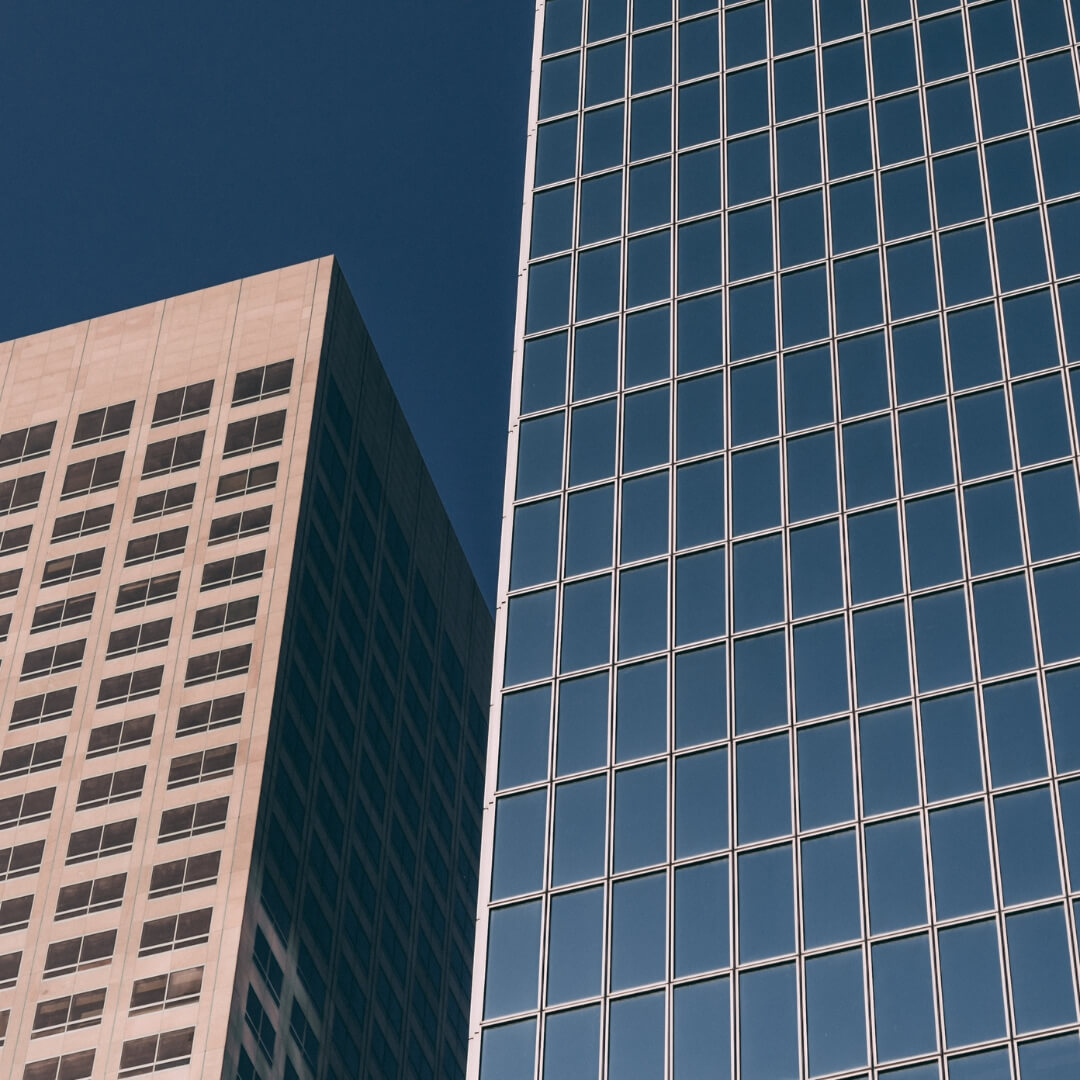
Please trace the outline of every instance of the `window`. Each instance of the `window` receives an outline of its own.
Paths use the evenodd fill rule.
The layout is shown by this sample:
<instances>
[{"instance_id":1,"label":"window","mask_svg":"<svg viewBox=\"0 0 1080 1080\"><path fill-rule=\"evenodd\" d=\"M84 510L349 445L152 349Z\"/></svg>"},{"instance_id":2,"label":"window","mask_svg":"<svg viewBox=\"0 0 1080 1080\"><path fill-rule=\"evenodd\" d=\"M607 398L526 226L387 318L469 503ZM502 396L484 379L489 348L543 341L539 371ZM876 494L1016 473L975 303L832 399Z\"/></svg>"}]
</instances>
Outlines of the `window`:
<instances>
[{"instance_id":1,"label":"window","mask_svg":"<svg viewBox=\"0 0 1080 1080\"><path fill-rule=\"evenodd\" d=\"M130 819L125 821L109 823L71 832L65 865L70 865L128 851L132 846L136 825L136 819Z\"/></svg>"},{"instance_id":2,"label":"window","mask_svg":"<svg viewBox=\"0 0 1080 1080\"><path fill-rule=\"evenodd\" d=\"M2 1010L0 1013L0 1048L4 1045L6 1038L8 1028L8 1024L10 1016L10 1010Z\"/></svg>"},{"instance_id":3,"label":"window","mask_svg":"<svg viewBox=\"0 0 1080 1080\"><path fill-rule=\"evenodd\" d=\"M0 881L5 881L37 872L40 868L44 849L44 839L7 848L0 849Z\"/></svg>"},{"instance_id":4,"label":"window","mask_svg":"<svg viewBox=\"0 0 1080 1080\"><path fill-rule=\"evenodd\" d=\"M59 891L55 915L57 921L86 915L92 912L118 907L122 903L126 881L126 873L121 873L64 886Z\"/></svg>"},{"instance_id":5,"label":"window","mask_svg":"<svg viewBox=\"0 0 1080 1080\"><path fill-rule=\"evenodd\" d=\"M217 880L220 864L221 852L209 852L159 864L153 867L149 891L149 897L153 898L176 894L214 884Z\"/></svg>"},{"instance_id":6,"label":"window","mask_svg":"<svg viewBox=\"0 0 1080 1080\"><path fill-rule=\"evenodd\" d=\"M95 1053L94 1049L89 1049L27 1064L21 1080L84 1080L92 1075Z\"/></svg>"},{"instance_id":7,"label":"window","mask_svg":"<svg viewBox=\"0 0 1080 1080\"><path fill-rule=\"evenodd\" d=\"M138 956L144 956L205 943L208 939L213 908L205 908L193 911L174 914L144 922L140 939Z\"/></svg>"},{"instance_id":8,"label":"window","mask_svg":"<svg viewBox=\"0 0 1080 1080\"><path fill-rule=\"evenodd\" d=\"M249 668L252 646L248 644L225 649L212 653L192 657L188 662L184 685L189 686L224 678L246 672Z\"/></svg>"},{"instance_id":9,"label":"window","mask_svg":"<svg viewBox=\"0 0 1080 1080\"><path fill-rule=\"evenodd\" d=\"M101 988L38 1003L33 1021L31 1038L38 1038L57 1033L95 1025L101 1022L107 989Z\"/></svg>"},{"instance_id":10,"label":"window","mask_svg":"<svg viewBox=\"0 0 1080 1080\"><path fill-rule=\"evenodd\" d=\"M75 810L82 810L98 806L105 805L140 797L146 771L144 765L121 770L108 774L85 778L81 783Z\"/></svg>"},{"instance_id":11,"label":"window","mask_svg":"<svg viewBox=\"0 0 1080 1080\"><path fill-rule=\"evenodd\" d=\"M129 431L135 404L133 400L127 402L85 412L79 415L73 440L73 447L104 441L125 434Z\"/></svg>"},{"instance_id":12,"label":"window","mask_svg":"<svg viewBox=\"0 0 1080 1080\"><path fill-rule=\"evenodd\" d=\"M205 591L234 584L261 576L265 561L266 551L258 551L243 554L204 565L200 591Z\"/></svg>"},{"instance_id":13,"label":"window","mask_svg":"<svg viewBox=\"0 0 1080 1080\"><path fill-rule=\"evenodd\" d=\"M110 635L107 648L106 659L110 659L162 647L167 644L170 635L172 618L165 618L130 627L126 627L113 631Z\"/></svg>"},{"instance_id":14,"label":"window","mask_svg":"<svg viewBox=\"0 0 1080 1080\"><path fill-rule=\"evenodd\" d=\"M16 952L0 956L0 989L6 989L14 986L17 979L20 966L22 953Z\"/></svg>"},{"instance_id":15,"label":"window","mask_svg":"<svg viewBox=\"0 0 1080 1080\"><path fill-rule=\"evenodd\" d=\"M228 809L229 798L225 796L163 811L159 830L158 841L162 843L194 836L224 828Z\"/></svg>"},{"instance_id":16,"label":"window","mask_svg":"<svg viewBox=\"0 0 1080 1080\"><path fill-rule=\"evenodd\" d=\"M267 1062L272 1064L276 1035L273 1025L262 1004L253 986L249 984L245 1007L245 1022L254 1035L260 1052Z\"/></svg>"},{"instance_id":17,"label":"window","mask_svg":"<svg viewBox=\"0 0 1080 1080\"><path fill-rule=\"evenodd\" d=\"M31 634L38 633L89 620L93 611L95 600L95 593L90 593L68 598L42 605L35 610L30 630Z\"/></svg>"},{"instance_id":18,"label":"window","mask_svg":"<svg viewBox=\"0 0 1080 1080\"><path fill-rule=\"evenodd\" d=\"M154 667L103 679L100 685L97 703L98 708L155 695L159 692L163 673L163 666Z\"/></svg>"},{"instance_id":19,"label":"window","mask_svg":"<svg viewBox=\"0 0 1080 1080\"><path fill-rule=\"evenodd\" d=\"M22 568L16 568L8 571L0 572L0 598L12 596L17 593L22 573Z\"/></svg>"},{"instance_id":20,"label":"window","mask_svg":"<svg viewBox=\"0 0 1080 1080\"><path fill-rule=\"evenodd\" d=\"M211 403L214 380L207 380L184 387L161 392L157 397L152 422L154 427L208 413Z\"/></svg>"},{"instance_id":21,"label":"window","mask_svg":"<svg viewBox=\"0 0 1080 1080\"><path fill-rule=\"evenodd\" d=\"M248 402L260 400L288 392L291 381L294 360L290 359L239 372L236 377L232 402L233 406Z\"/></svg>"},{"instance_id":22,"label":"window","mask_svg":"<svg viewBox=\"0 0 1080 1080\"><path fill-rule=\"evenodd\" d=\"M256 930L253 957L255 965L260 972L275 1002L280 1003L283 980L283 970L274 955L271 944L261 929L257 925Z\"/></svg>"},{"instance_id":23,"label":"window","mask_svg":"<svg viewBox=\"0 0 1080 1080\"><path fill-rule=\"evenodd\" d=\"M98 574L103 564L104 547L87 551L76 552L49 560L45 564L42 576L42 588Z\"/></svg>"},{"instance_id":24,"label":"window","mask_svg":"<svg viewBox=\"0 0 1080 1080\"><path fill-rule=\"evenodd\" d=\"M24 775L58 766L63 758L66 736L61 736L6 749L0 757L0 779L18 775Z\"/></svg>"},{"instance_id":25,"label":"window","mask_svg":"<svg viewBox=\"0 0 1080 1080\"><path fill-rule=\"evenodd\" d=\"M286 413L284 409L274 412L233 422L228 425L223 455L226 458L278 445L282 442Z\"/></svg>"},{"instance_id":26,"label":"window","mask_svg":"<svg viewBox=\"0 0 1080 1080\"><path fill-rule=\"evenodd\" d=\"M193 638L226 631L255 623L258 605L258 596L253 596L218 605L198 611L194 620Z\"/></svg>"},{"instance_id":27,"label":"window","mask_svg":"<svg viewBox=\"0 0 1080 1080\"><path fill-rule=\"evenodd\" d=\"M6 613L0 616L0 642L6 641L9 634L12 617L12 613Z\"/></svg>"},{"instance_id":28,"label":"window","mask_svg":"<svg viewBox=\"0 0 1080 1080\"><path fill-rule=\"evenodd\" d=\"M32 459L50 452L56 426L56 420L9 432L0 435L0 467Z\"/></svg>"},{"instance_id":29,"label":"window","mask_svg":"<svg viewBox=\"0 0 1080 1080\"><path fill-rule=\"evenodd\" d=\"M0 934L25 929L28 925L35 895L31 893L25 896L8 898L0 901Z\"/></svg>"},{"instance_id":30,"label":"window","mask_svg":"<svg viewBox=\"0 0 1080 1080\"><path fill-rule=\"evenodd\" d=\"M25 654L20 679L23 680L52 674L80 666L84 655L86 639L63 643L41 649L29 651Z\"/></svg>"},{"instance_id":31,"label":"window","mask_svg":"<svg viewBox=\"0 0 1080 1080\"><path fill-rule=\"evenodd\" d=\"M207 731L239 722L243 709L244 695L240 693L217 699L195 703L184 706L180 709L177 725L177 736L188 735Z\"/></svg>"},{"instance_id":32,"label":"window","mask_svg":"<svg viewBox=\"0 0 1080 1080\"><path fill-rule=\"evenodd\" d=\"M56 788L49 788L22 793L0 800L0 829L10 828L48 818L52 810Z\"/></svg>"},{"instance_id":33,"label":"window","mask_svg":"<svg viewBox=\"0 0 1080 1080\"><path fill-rule=\"evenodd\" d=\"M44 978L51 978L110 963L114 948L117 932L113 929L53 943L49 945L44 968Z\"/></svg>"},{"instance_id":34,"label":"window","mask_svg":"<svg viewBox=\"0 0 1080 1080\"><path fill-rule=\"evenodd\" d=\"M136 500L133 521L138 522L152 518L165 516L191 508L193 503L196 484L191 483L140 496Z\"/></svg>"},{"instance_id":35,"label":"window","mask_svg":"<svg viewBox=\"0 0 1080 1080\"><path fill-rule=\"evenodd\" d=\"M30 538L32 531L32 525L25 525L0 532L0 556L9 555L24 551L28 548Z\"/></svg>"},{"instance_id":36,"label":"window","mask_svg":"<svg viewBox=\"0 0 1080 1080\"><path fill-rule=\"evenodd\" d=\"M137 980L133 984L129 1015L169 1008L198 1000L201 989L204 969L200 966L161 974Z\"/></svg>"},{"instance_id":37,"label":"window","mask_svg":"<svg viewBox=\"0 0 1080 1080\"><path fill-rule=\"evenodd\" d=\"M74 463L68 466L61 491L61 500L72 498L117 486L120 478L124 457L123 450L114 453Z\"/></svg>"},{"instance_id":38,"label":"window","mask_svg":"<svg viewBox=\"0 0 1080 1080\"><path fill-rule=\"evenodd\" d=\"M235 764L237 744L210 748L174 758L171 762L167 785L169 789L231 775Z\"/></svg>"},{"instance_id":39,"label":"window","mask_svg":"<svg viewBox=\"0 0 1080 1080\"><path fill-rule=\"evenodd\" d=\"M0 483L0 515L16 512L36 506L43 486L44 472L37 474L10 479Z\"/></svg>"},{"instance_id":40,"label":"window","mask_svg":"<svg viewBox=\"0 0 1080 1080\"><path fill-rule=\"evenodd\" d=\"M294 999L291 1010L290 1019L290 1031L302 1053L305 1060L313 1072L317 1070L317 1061L319 1049L318 1039L299 1002Z\"/></svg>"},{"instance_id":41,"label":"window","mask_svg":"<svg viewBox=\"0 0 1080 1080\"><path fill-rule=\"evenodd\" d=\"M128 566L181 553L185 547L189 527L184 526L143 537L136 538L128 542L124 565Z\"/></svg>"},{"instance_id":42,"label":"window","mask_svg":"<svg viewBox=\"0 0 1080 1080\"><path fill-rule=\"evenodd\" d=\"M272 507L262 506L212 520L210 529L209 544L221 543L231 539L236 539L246 536L259 534L268 531L271 518Z\"/></svg>"},{"instance_id":43,"label":"window","mask_svg":"<svg viewBox=\"0 0 1080 1080\"><path fill-rule=\"evenodd\" d=\"M12 729L62 718L71 715L76 691L75 686L32 696L18 700L14 703L10 725Z\"/></svg>"},{"instance_id":44,"label":"window","mask_svg":"<svg viewBox=\"0 0 1080 1080\"><path fill-rule=\"evenodd\" d=\"M278 470L278 462L267 464L228 474L219 477L216 496L216 500L220 501L250 493L275 487Z\"/></svg>"},{"instance_id":45,"label":"window","mask_svg":"<svg viewBox=\"0 0 1080 1080\"><path fill-rule=\"evenodd\" d=\"M153 715L149 715L116 722L91 730L86 756L89 759L150 744L155 719Z\"/></svg>"},{"instance_id":46,"label":"window","mask_svg":"<svg viewBox=\"0 0 1080 1080\"><path fill-rule=\"evenodd\" d=\"M190 1027L126 1041L123 1046L118 1076L122 1078L187 1064L190 1060L194 1037L194 1028Z\"/></svg>"},{"instance_id":47,"label":"window","mask_svg":"<svg viewBox=\"0 0 1080 1080\"><path fill-rule=\"evenodd\" d=\"M180 570L127 583L120 586L117 595L116 612L154 604L173 599L177 595L180 576Z\"/></svg>"},{"instance_id":48,"label":"window","mask_svg":"<svg viewBox=\"0 0 1080 1080\"><path fill-rule=\"evenodd\" d=\"M197 466L200 461L206 431L200 431L151 443L147 448L142 473L142 479Z\"/></svg>"},{"instance_id":49,"label":"window","mask_svg":"<svg viewBox=\"0 0 1080 1080\"><path fill-rule=\"evenodd\" d=\"M109 505L87 509L59 517L55 521L52 539L53 543L64 540L80 537L108 529L111 523L113 505Z\"/></svg>"}]
</instances>

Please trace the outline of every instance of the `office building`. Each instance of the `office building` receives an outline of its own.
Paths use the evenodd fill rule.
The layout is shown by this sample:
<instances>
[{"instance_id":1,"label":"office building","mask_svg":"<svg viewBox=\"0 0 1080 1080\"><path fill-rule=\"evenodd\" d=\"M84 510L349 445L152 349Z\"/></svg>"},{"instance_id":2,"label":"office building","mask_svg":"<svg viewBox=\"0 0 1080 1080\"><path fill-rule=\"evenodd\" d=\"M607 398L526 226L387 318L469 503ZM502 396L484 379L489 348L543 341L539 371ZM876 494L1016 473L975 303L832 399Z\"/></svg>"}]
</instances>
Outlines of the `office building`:
<instances>
[{"instance_id":1,"label":"office building","mask_svg":"<svg viewBox=\"0 0 1080 1080\"><path fill-rule=\"evenodd\" d=\"M813 1077L1029 1080L1080 1076L1077 993L1080 862L1080 529L1076 470L1080 340L1080 126L1077 0L550 0L538 4L496 653L496 678L470 1053L470 1080L792 1080Z\"/></svg>"},{"instance_id":2,"label":"office building","mask_svg":"<svg viewBox=\"0 0 1080 1080\"><path fill-rule=\"evenodd\" d=\"M154 1074L234 1078L461 1077L464 1069L492 626L488 613L339 270L325 258L0 345L0 1006L0 1074L26 1080L101 1080Z\"/></svg>"}]
</instances>

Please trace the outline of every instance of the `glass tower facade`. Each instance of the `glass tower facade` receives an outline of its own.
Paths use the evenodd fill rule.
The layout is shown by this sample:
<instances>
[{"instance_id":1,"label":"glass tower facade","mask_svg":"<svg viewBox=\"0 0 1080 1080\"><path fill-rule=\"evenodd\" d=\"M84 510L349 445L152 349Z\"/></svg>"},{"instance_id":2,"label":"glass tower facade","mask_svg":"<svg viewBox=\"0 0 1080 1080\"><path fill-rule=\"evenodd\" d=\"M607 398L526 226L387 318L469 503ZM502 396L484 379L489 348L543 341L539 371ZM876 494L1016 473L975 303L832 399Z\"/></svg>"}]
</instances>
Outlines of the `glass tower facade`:
<instances>
[{"instance_id":1,"label":"glass tower facade","mask_svg":"<svg viewBox=\"0 0 1080 1080\"><path fill-rule=\"evenodd\" d=\"M538 6L471 1042L471 1080L782 1080L814 1077L1015 1080L1079 1076L1077 921L1080 916L1080 529L1076 465L1080 346L1080 145L1077 0L548 0Z\"/></svg>"}]
</instances>

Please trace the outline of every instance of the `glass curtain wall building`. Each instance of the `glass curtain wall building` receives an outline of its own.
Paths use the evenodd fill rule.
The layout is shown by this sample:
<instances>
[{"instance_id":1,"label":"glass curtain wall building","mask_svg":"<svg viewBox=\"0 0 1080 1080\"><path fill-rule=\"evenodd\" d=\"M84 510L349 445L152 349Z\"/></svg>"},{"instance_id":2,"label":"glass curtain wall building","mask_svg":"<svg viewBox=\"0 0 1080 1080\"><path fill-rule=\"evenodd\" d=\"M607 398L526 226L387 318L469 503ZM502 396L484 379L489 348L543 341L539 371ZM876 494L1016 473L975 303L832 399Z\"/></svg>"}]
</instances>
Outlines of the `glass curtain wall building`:
<instances>
[{"instance_id":1,"label":"glass curtain wall building","mask_svg":"<svg viewBox=\"0 0 1080 1080\"><path fill-rule=\"evenodd\" d=\"M1080 911L1080 525L1076 467L1080 345L1080 144L1077 0L749 0L549 0L537 7L530 137L469 1077L473 1080L651 1080L847 1078L1022 1080L1079 1075L1077 921Z\"/></svg>"}]
</instances>

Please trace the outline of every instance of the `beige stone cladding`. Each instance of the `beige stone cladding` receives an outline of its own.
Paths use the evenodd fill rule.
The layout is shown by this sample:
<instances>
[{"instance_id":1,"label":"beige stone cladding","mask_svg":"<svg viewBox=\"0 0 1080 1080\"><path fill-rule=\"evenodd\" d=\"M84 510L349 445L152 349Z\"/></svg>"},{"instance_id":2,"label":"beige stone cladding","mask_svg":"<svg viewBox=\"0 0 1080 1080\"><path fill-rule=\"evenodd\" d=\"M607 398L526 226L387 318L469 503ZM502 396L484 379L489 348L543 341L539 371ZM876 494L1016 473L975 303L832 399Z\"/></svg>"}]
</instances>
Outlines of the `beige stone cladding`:
<instances>
[{"instance_id":1,"label":"beige stone cladding","mask_svg":"<svg viewBox=\"0 0 1080 1080\"><path fill-rule=\"evenodd\" d=\"M333 264L325 258L9 342L0 350L0 1076L77 1078L137 1075L178 1062L170 1076L220 1074L240 934Z\"/></svg>"}]
</instances>

